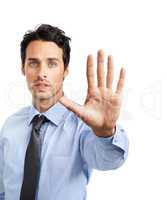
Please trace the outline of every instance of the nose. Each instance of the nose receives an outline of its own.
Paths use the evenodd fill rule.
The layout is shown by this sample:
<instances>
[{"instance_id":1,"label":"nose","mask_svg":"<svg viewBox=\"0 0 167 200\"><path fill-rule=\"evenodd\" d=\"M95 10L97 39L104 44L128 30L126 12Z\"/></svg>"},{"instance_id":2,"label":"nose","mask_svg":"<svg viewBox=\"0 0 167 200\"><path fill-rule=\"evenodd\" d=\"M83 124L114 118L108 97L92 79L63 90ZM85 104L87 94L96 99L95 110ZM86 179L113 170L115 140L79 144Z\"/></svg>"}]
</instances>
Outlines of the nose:
<instances>
[{"instance_id":1,"label":"nose","mask_svg":"<svg viewBox=\"0 0 167 200\"><path fill-rule=\"evenodd\" d=\"M39 67L38 73L38 77L42 79L48 78L47 77L47 66L45 64L41 64Z\"/></svg>"}]
</instances>

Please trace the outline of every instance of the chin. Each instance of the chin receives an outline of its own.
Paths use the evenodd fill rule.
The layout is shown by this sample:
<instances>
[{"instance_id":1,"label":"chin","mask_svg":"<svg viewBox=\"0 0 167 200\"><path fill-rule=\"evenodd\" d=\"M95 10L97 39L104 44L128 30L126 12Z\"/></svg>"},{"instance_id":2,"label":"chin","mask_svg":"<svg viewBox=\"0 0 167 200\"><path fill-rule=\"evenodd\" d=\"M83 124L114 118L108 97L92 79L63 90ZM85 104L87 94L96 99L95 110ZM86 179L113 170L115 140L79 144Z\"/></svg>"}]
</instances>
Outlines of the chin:
<instances>
[{"instance_id":1,"label":"chin","mask_svg":"<svg viewBox=\"0 0 167 200\"><path fill-rule=\"evenodd\" d=\"M36 99L41 100L47 100L52 98L54 96L52 94L48 93L44 92L46 93L42 92L37 92L39 93L36 93L33 95Z\"/></svg>"}]
</instances>

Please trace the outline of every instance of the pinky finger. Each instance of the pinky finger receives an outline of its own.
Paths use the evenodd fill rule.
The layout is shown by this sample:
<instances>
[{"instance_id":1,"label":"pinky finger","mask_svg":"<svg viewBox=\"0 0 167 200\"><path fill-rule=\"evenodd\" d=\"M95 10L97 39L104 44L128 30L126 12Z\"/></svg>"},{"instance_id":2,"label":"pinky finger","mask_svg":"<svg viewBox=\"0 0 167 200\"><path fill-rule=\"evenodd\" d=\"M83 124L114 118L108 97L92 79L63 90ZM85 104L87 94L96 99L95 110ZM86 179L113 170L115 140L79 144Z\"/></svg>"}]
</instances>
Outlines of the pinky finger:
<instances>
[{"instance_id":1,"label":"pinky finger","mask_svg":"<svg viewBox=\"0 0 167 200\"><path fill-rule=\"evenodd\" d=\"M119 80L117 84L117 86L116 93L120 94L120 92L121 94L124 86L125 76L125 69L123 68L121 68L120 73Z\"/></svg>"}]
</instances>

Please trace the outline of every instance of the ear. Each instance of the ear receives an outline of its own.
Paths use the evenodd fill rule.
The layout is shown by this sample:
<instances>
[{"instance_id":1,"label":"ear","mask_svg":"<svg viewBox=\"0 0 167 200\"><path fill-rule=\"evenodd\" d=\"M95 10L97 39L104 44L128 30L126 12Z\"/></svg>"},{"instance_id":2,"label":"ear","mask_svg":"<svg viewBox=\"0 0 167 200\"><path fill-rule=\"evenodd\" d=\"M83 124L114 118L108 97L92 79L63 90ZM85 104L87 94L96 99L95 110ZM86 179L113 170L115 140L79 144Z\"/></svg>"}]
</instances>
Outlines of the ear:
<instances>
[{"instance_id":1,"label":"ear","mask_svg":"<svg viewBox=\"0 0 167 200\"><path fill-rule=\"evenodd\" d=\"M25 68L22 64L21 69L21 71L24 76L25 74Z\"/></svg>"},{"instance_id":2,"label":"ear","mask_svg":"<svg viewBox=\"0 0 167 200\"><path fill-rule=\"evenodd\" d=\"M65 71L64 72L63 81L68 74L69 72L69 67L66 67Z\"/></svg>"}]
</instances>

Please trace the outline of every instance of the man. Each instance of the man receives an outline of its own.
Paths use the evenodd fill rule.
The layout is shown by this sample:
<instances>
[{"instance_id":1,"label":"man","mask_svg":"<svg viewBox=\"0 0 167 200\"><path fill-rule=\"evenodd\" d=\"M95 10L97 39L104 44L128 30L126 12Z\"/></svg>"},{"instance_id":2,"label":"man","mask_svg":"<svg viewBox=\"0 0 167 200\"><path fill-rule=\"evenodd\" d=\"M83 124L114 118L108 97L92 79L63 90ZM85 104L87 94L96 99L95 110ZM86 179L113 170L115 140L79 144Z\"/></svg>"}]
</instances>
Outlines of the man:
<instances>
[{"instance_id":1,"label":"man","mask_svg":"<svg viewBox=\"0 0 167 200\"><path fill-rule=\"evenodd\" d=\"M122 101L122 93L125 76L125 70L121 69L116 91L113 91L112 85L113 79L113 72L112 57L108 55L106 83L104 75L104 54L102 50L99 50L97 56L97 86L95 80L93 58L90 54L87 59L87 79L88 85L87 96L84 105L79 105L70 100L64 95L63 88L63 81L68 74L68 66L70 58L70 48L69 44L70 38L68 38L62 30L47 24L42 24L36 29L25 34L21 46L22 72L26 79L28 87L32 95L32 105L27 107L23 108L8 118L4 124L0 133L0 200L31 200L35 199L40 200L86 200L86 185L88 184L92 169L105 170L110 170L115 169L121 166L127 158L128 148L128 140L124 130L117 123Z\"/></svg>"}]
</instances>

